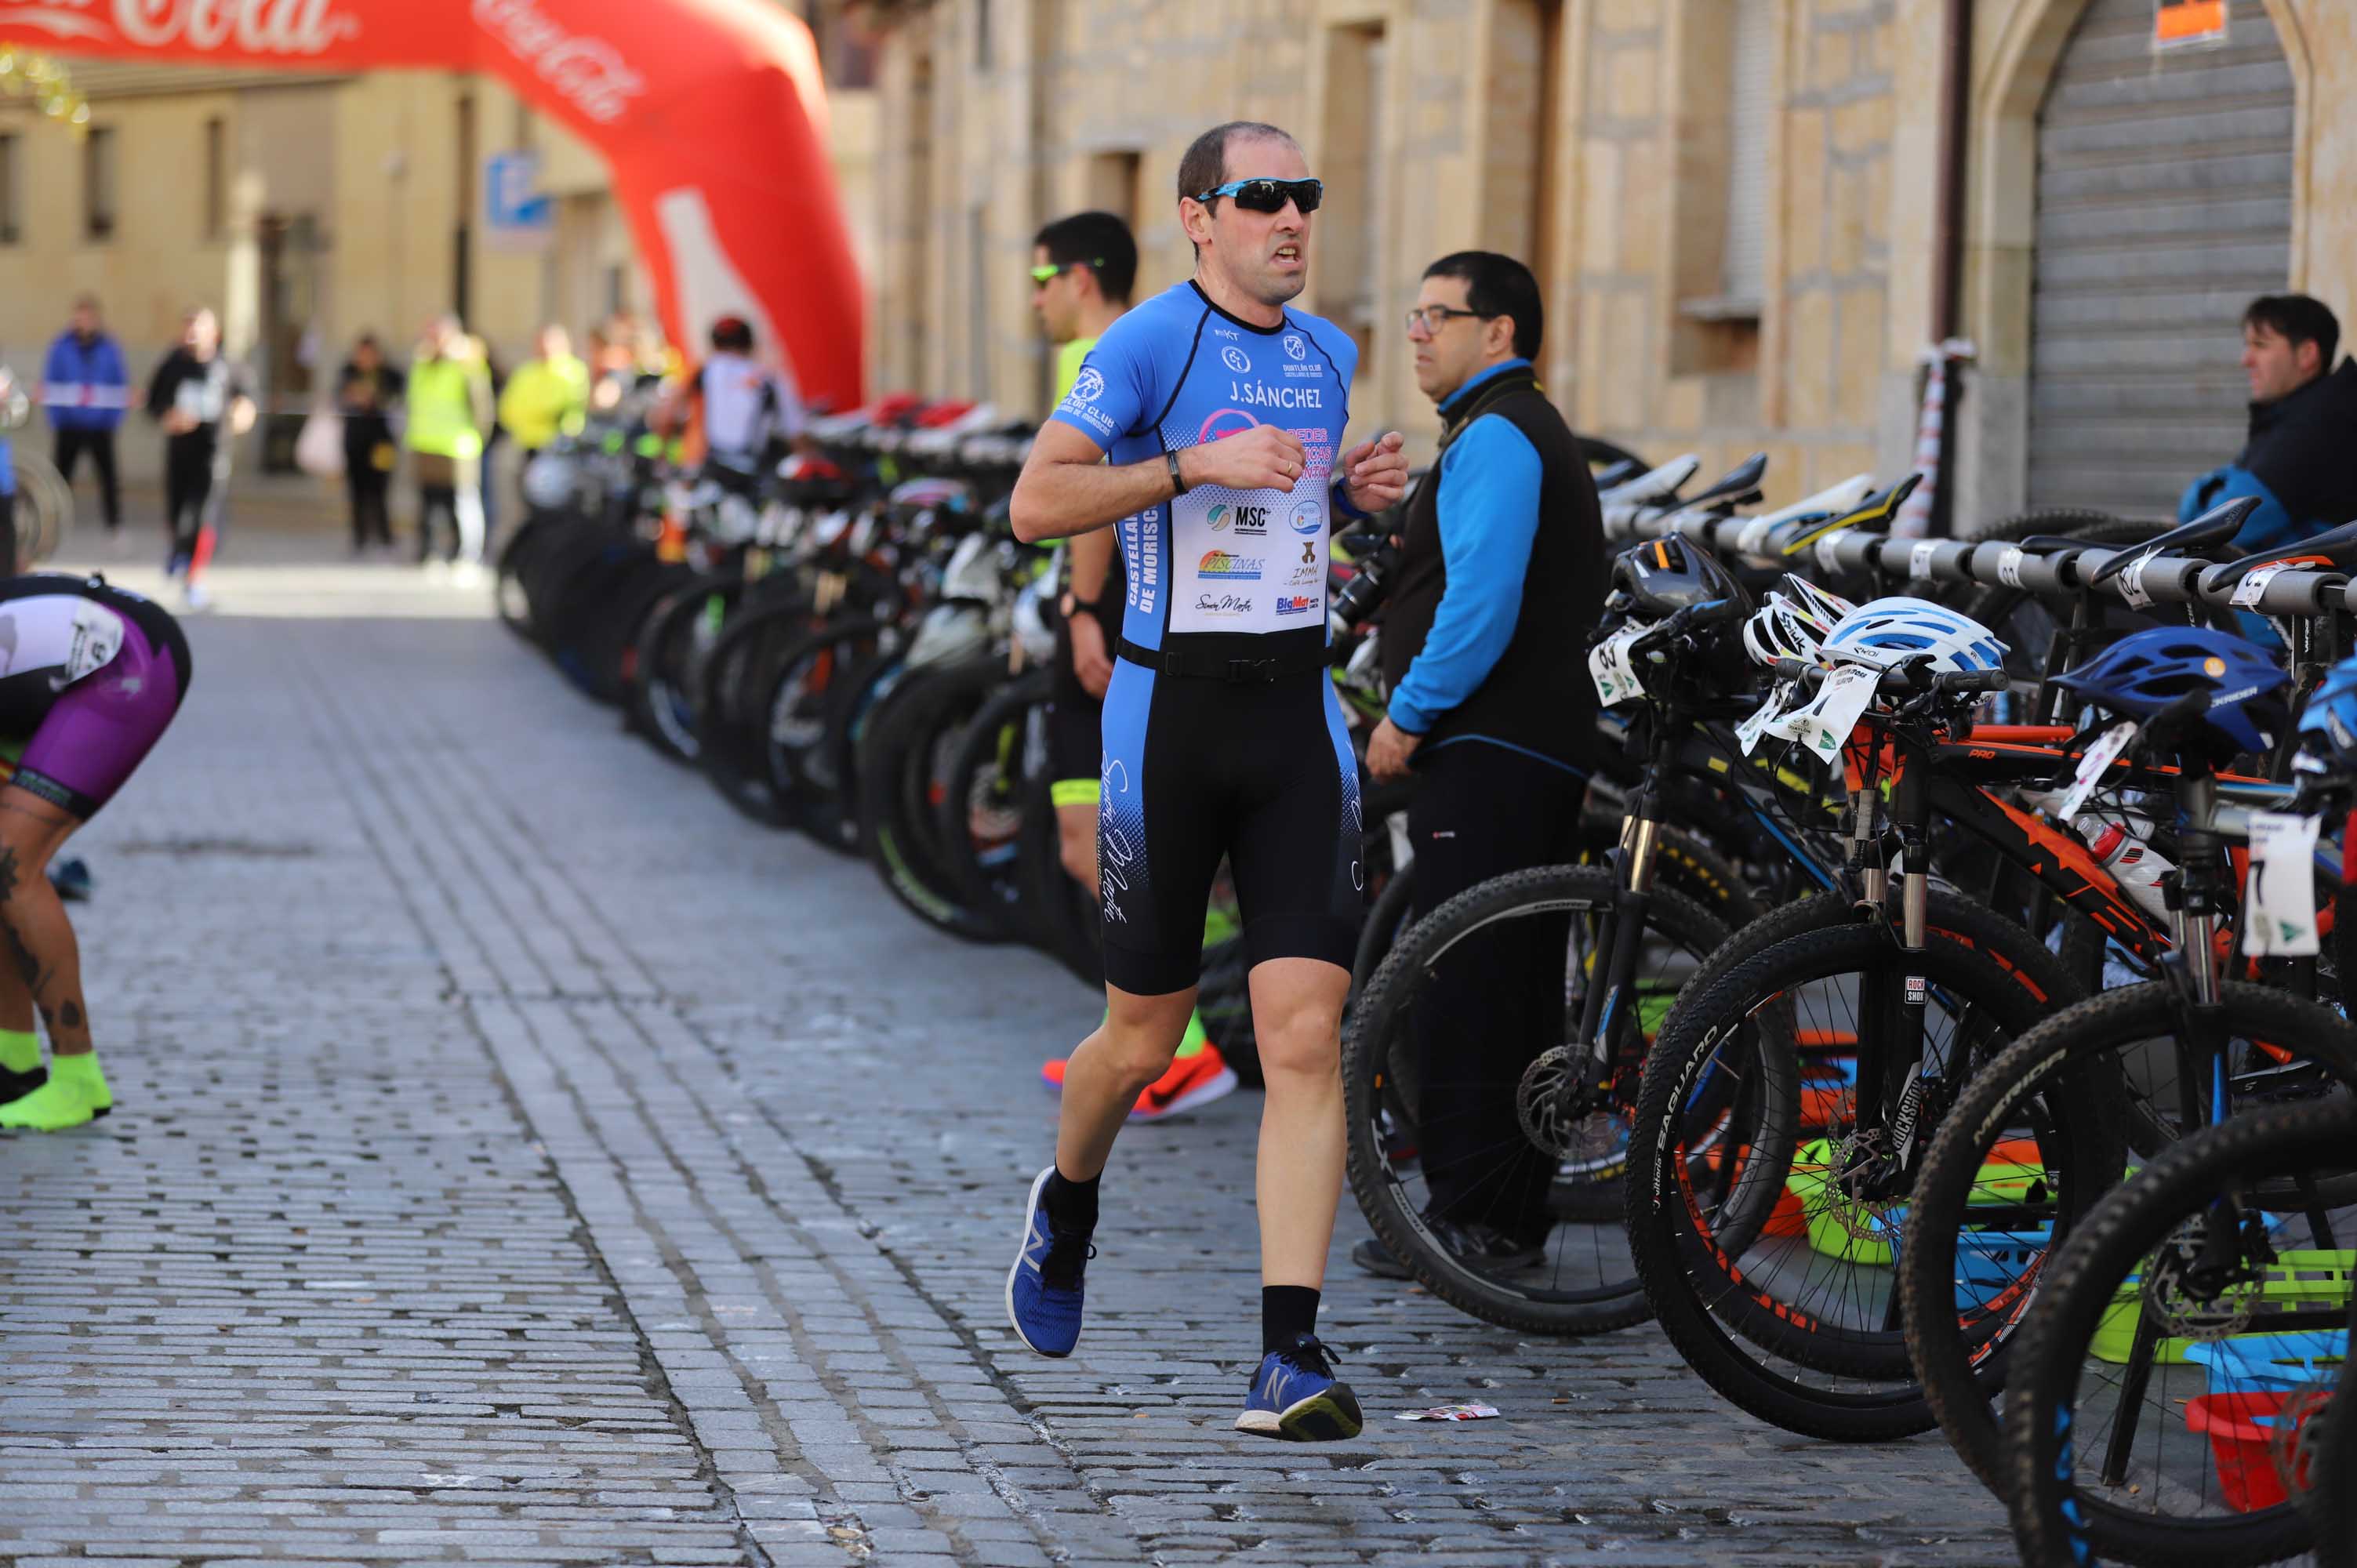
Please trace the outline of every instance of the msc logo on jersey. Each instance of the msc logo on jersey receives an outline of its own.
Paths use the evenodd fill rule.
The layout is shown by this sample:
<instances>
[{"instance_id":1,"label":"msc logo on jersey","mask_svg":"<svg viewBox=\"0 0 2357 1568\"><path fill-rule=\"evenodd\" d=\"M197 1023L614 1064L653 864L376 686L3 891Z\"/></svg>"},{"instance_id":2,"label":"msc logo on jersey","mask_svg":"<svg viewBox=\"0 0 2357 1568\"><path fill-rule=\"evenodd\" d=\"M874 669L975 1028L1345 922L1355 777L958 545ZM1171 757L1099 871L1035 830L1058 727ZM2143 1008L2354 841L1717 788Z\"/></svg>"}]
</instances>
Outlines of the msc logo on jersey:
<instances>
[{"instance_id":1,"label":"msc logo on jersey","mask_svg":"<svg viewBox=\"0 0 2357 1568\"><path fill-rule=\"evenodd\" d=\"M1198 444L1215 441L1256 426L1261 422L1248 412L1239 409L1228 408L1215 411L1203 423L1199 431Z\"/></svg>"},{"instance_id":2,"label":"msc logo on jersey","mask_svg":"<svg viewBox=\"0 0 2357 1568\"><path fill-rule=\"evenodd\" d=\"M1252 360L1239 346L1230 345L1222 349L1221 357L1223 364L1232 371L1239 374L1249 373L1252 369Z\"/></svg>"},{"instance_id":3,"label":"msc logo on jersey","mask_svg":"<svg viewBox=\"0 0 2357 1568\"><path fill-rule=\"evenodd\" d=\"M1280 596L1275 601L1275 613L1279 618L1308 614L1318 602L1316 598L1307 596Z\"/></svg>"},{"instance_id":4,"label":"msc logo on jersey","mask_svg":"<svg viewBox=\"0 0 2357 1568\"><path fill-rule=\"evenodd\" d=\"M1324 531L1323 507L1316 500L1305 500L1295 505L1289 520L1289 525L1296 533L1307 536L1315 535Z\"/></svg>"},{"instance_id":5,"label":"msc logo on jersey","mask_svg":"<svg viewBox=\"0 0 2357 1568\"><path fill-rule=\"evenodd\" d=\"M1249 534L1266 534L1268 508L1262 506L1242 505L1232 507L1221 503L1211 508L1207 515L1208 525L1215 531L1224 530L1232 524L1239 536Z\"/></svg>"},{"instance_id":6,"label":"msc logo on jersey","mask_svg":"<svg viewBox=\"0 0 2357 1568\"><path fill-rule=\"evenodd\" d=\"M1093 403L1101 397L1104 389L1104 380L1101 371L1093 366L1086 366L1080 371L1070 395L1081 403Z\"/></svg>"},{"instance_id":7,"label":"msc logo on jersey","mask_svg":"<svg viewBox=\"0 0 2357 1568\"><path fill-rule=\"evenodd\" d=\"M1306 345L1301 338L1288 333L1282 339L1284 350L1289 359L1297 361L1305 360L1307 352Z\"/></svg>"},{"instance_id":8,"label":"msc logo on jersey","mask_svg":"<svg viewBox=\"0 0 2357 1568\"><path fill-rule=\"evenodd\" d=\"M1198 575L1200 579L1258 581L1265 564L1263 558L1238 556L1224 551L1213 550L1205 553L1199 563Z\"/></svg>"}]
</instances>

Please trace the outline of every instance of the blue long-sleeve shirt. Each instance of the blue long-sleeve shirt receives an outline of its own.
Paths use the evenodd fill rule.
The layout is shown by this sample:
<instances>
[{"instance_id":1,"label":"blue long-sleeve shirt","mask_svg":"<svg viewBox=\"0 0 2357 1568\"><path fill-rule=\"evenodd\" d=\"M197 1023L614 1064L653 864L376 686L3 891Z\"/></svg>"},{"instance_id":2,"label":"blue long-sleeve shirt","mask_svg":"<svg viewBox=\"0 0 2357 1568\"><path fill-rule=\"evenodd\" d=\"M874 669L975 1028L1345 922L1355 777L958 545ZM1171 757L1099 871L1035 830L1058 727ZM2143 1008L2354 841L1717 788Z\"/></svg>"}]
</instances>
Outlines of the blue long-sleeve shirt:
<instances>
[{"instance_id":1,"label":"blue long-sleeve shirt","mask_svg":"<svg viewBox=\"0 0 2357 1568\"><path fill-rule=\"evenodd\" d=\"M1468 699L1487 678L1512 641L1521 610L1525 574L1538 523L1543 467L1539 453L1515 425L1501 416L1479 416L1452 441L1441 457L1437 505L1447 580L1428 636L1388 703L1388 717L1402 731L1422 736L1445 714ZM1469 381L1440 405L1443 415L1462 405L1491 378L1530 362L1520 358L1503 361Z\"/></svg>"},{"instance_id":2,"label":"blue long-sleeve shirt","mask_svg":"<svg viewBox=\"0 0 2357 1568\"><path fill-rule=\"evenodd\" d=\"M130 404L128 378L120 346L102 333L85 343L69 330L53 341L45 359L43 399L51 426L59 430L110 431L118 426Z\"/></svg>"}]
</instances>

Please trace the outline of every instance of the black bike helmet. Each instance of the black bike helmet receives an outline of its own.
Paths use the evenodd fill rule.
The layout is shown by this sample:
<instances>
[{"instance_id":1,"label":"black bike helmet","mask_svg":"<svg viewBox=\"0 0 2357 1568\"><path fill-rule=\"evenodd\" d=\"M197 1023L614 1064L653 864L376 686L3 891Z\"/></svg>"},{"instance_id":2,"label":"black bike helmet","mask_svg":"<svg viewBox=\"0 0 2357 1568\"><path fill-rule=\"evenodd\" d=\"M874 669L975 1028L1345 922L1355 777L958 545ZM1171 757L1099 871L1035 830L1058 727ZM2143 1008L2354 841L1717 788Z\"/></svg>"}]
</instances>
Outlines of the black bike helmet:
<instances>
[{"instance_id":1,"label":"black bike helmet","mask_svg":"<svg viewBox=\"0 0 2357 1568\"><path fill-rule=\"evenodd\" d=\"M1642 542L1622 551L1614 560L1607 611L1641 622L1660 620L1684 608L1731 599L1740 606L1739 618L1749 615L1753 607L1750 596L1710 553L1684 537L1671 536Z\"/></svg>"}]
</instances>

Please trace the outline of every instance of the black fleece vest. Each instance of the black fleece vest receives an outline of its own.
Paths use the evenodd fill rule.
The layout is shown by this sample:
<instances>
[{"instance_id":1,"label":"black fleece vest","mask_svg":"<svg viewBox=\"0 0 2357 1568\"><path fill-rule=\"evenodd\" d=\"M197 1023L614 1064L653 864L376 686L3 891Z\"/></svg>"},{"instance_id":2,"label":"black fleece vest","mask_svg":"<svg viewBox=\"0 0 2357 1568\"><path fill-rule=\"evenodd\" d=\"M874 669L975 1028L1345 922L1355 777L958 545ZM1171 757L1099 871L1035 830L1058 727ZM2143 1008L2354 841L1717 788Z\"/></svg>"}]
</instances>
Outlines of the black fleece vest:
<instances>
[{"instance_id":1,"label":"black fleece vest","mask_svg":"<svg viewBox=\"0 0 2357 1568\"><path fill-rule=\"evenodd\" d=\"M1475 419L1493 415L1512 424L1537 451L1543 465L1539 513L1513 637L1483 682L1458 705L1437 717L1424 745L1473 734L1585 766L1598 750L1595 693L1584 662L1587 639L1600 618L1606 576L1598 493L1577 440L1527 368L1503 372L1483 385L1443 430L1442 453ZM1440 463L1436 460L1409 499L1400 560L1383 620L1380 643L1386 684L1395 690L1428 637L1448 581L1438 515Z\"/></svg>"}]
</instances>

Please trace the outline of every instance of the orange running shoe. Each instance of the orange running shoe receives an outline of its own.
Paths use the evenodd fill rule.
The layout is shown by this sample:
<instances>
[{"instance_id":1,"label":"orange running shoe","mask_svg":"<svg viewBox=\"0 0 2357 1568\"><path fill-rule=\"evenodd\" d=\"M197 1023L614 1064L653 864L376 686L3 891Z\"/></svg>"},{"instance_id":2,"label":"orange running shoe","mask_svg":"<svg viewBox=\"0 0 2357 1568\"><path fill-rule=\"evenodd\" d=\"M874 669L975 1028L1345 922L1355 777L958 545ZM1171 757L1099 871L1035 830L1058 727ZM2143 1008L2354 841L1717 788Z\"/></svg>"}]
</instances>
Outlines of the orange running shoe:
<instances>
[{"instance_id":1,"label":"orange running shoe","mask_svg":"<svg viewBox=\"0 0 2357 1568\"><path fill-rule=\"evenodd\" d=\"M1240 1080L1213 1045L1205 1040L1200 1052L1176 1059L1163 1076L1141 1093L1127 1119L1136 1122L1156 1122L1194 1110L1235 1090ZM1043 1063L1041 1079L1051 1090L1061 1091L1068 1058L1055 1058Z\"/></svg>"}]
</instances>

